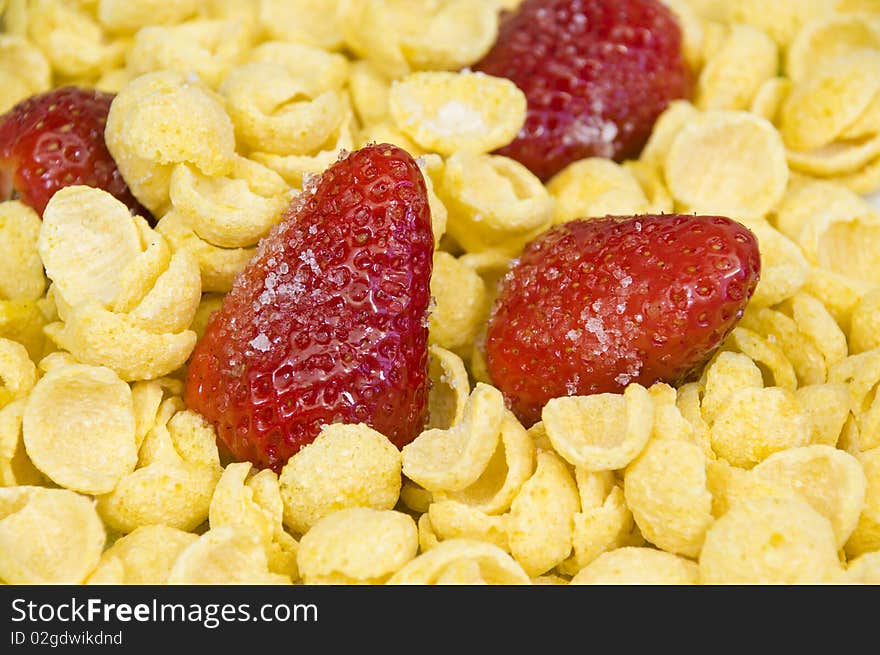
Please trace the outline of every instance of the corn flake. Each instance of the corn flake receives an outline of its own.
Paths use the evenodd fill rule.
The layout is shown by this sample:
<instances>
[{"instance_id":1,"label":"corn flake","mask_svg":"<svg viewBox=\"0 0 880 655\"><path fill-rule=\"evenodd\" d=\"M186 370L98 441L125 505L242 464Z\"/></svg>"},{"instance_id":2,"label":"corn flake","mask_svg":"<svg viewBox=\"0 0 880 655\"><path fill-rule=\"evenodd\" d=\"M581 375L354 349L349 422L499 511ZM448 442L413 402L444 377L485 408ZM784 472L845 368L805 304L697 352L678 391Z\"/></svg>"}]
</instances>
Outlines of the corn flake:
<instances>
[{"instance_id":1,"label":"corn flake","mask_svg":"<svg viewBox=\"0 0 880 655\"><path fill-rule=\"evenodd\" d=\"M649 547L622 547L603 553L577 573L571 580L571 584L578 585L597 584L601 585L624 584L690 585L699 583L699 569L697 564L690 559Z\"/></svg>"}]
</instances>

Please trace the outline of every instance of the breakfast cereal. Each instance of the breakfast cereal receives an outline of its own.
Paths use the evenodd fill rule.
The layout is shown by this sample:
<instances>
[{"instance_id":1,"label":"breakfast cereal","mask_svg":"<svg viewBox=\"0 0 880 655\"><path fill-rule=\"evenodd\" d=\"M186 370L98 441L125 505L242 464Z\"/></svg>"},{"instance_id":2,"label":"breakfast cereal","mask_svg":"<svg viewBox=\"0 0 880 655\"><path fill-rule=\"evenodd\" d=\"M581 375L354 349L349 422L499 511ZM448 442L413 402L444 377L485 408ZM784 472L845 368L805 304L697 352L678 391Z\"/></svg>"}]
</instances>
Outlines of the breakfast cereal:
<instances>
[{"instance_id":1,"label":"breakfast cereal","mask_svg":"<svg viewBox=\"0 0 880 655\"><path fill-rule=\"evenodd\" d=\"M135 208L112 189L70 173L42 208L29 204L22 158L27 139L0 124L0 584L662 584L875 584L880 578L880 44L880 6L860 0L778 0L628 0L674 16L681 30L675 42L693 77L689 93L668 100L635 156L603 156L630 125L616 124L598 100L563 138L555 130L591 72L561 60L548 64L566 72L540 118L532 114L531 96L506 77L484 73L479 64L507 34L503 13L566 4L565 0L220 0L80 2L10 0L0 4L0 113L17 111L25 100L68 85L110 92L113 100L94 131ZM618 389L584 393L580 373L529 418L510 398L486 343L502 287L539 237L583 217L693 214L728 217L748 228L761 255L754 293L736 287L743 310L703 363L685 378L642 381L640 364L617 372ZM234 457L216 427L192 403L191 355L218 330L212 321L259 257L266 263L252 326L231 322L230 331L256 329L240 359L221 341L211 365L237 382L212 390L223 411L240 411L231 432L246 436L250 420L265 426L297 410L271 390L295 388L304 412L340 396L359 407L389 387L402 397L412 361L424 366L424 420L408 441L357 421L315 414L316 436L274 467ZM360 324L358 345L375 344L358 390L333 386L334 368L362 351L321 349L349 327L332 311L345 294L367 298L393 308L386 325ZM544 325L511 318L547 356L547 389L578 339L595 337L605 358L616 333L595 307L576 307L582 326L555 342ZM571 290L588 280L621 292L610 312L628 319L624 290L661 288L676 275L675 262L659 261L655 278L641 284L619 267L604 280L588 278L594 262L579 260L577 276L560 265L538 273L529 284ZM316 324L282 346L308 352L315 369L261 371L256 363L281 341L262 317L278 321L292 302L307 302ZM296 238L338 239L337 218L363 251L310 247L292 261L272 258L282 221L295 221L304 206L327 218L327 235L300 229ZM368 160L326 206L321 174L377 144L395 144L413 158L405 178L400 159L385 169ZM607 151L563 162L551 176L511 144L525 138L560 138L552 157L598 139ZM56 102L34 130L54 130L34 179L85 156L63 146L73 124L54 125ZM425 235L398 221L401 205L387 211L390 230L366 222L390 195L430 209ZM734 255L715 241L706 245L707 267L687 293L712 296ZM406 323L418 269L430 271L430 309L418 327ZM620 332L633 333L682 300L671 286ZM391 374L381 367L411 345L398 338L410 328L426 330L426 346ZM399 242L434 245L423 266L400 257ZM549 327L573 316L564 303L540 317ZM515 379L526 368L514 347L503 371ZM242 411L237 381L245 380L254 412ZM313 277L336 285L337 296L308 285ZM322 387L307 390L312 370L321 370ZM287 437L266 428L268 449ZM674 314L685 337L693 316ZM590 24L580 12L571 29Z\"/></svg>"}]
</instances>

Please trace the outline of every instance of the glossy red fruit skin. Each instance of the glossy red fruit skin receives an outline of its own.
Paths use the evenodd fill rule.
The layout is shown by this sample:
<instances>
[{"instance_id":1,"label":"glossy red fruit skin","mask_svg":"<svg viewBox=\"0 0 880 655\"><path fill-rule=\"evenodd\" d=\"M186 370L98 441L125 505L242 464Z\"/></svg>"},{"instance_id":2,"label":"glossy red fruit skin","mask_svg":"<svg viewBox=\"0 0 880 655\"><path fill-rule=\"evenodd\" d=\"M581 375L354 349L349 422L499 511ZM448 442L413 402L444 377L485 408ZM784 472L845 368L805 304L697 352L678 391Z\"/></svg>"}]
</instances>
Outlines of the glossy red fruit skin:
<instances>
[{"instance_id":1,"label":"glossy red fruit skin","mask_svg":"<svg viewBox=\"0 0 880 655\"><path fill-rule=\"evenodd\" d=\"M659 0L527 0L502 21L494 47L473 69L489 74L509 78L525 93L528 103L526 123L516 138L497 153L516 159L545 182L572 161L588 157L603 157L618 161L637 157L648 138L656 120L672 99L690 98L694 77L682 54L682 31L671 11Z\"/></svg>"},{"instance_id":2,"label":"glossy red fruit skin","mask_svg":"<svg viewBox=\"0 0 880 655\"><path fill-rule=\"evenodd\" d=\"M487 328L485 351L488 373L516 415L528 426L539 420L543 406L554 397L622 391L632 381L647 386L661 380L676 385L688 380L704 364L738 322L760 278L761 261L756 238L748 228L726 217L670 214L582 219L554 226L527 245L520 258L503 279Z\"/></svg>"},{"instance_id":3,"label":"glossy red fruit skin","mask_svg":"<svg viewBox=\"0 0 880 655\"><path fill-rule=\"evenodd\" d=\"M188 407L204 415L216 428L221 449L237 460L279 471L291 456L315 439L323 425L335 422L367 423L401 448L419 435L426 421L428 388L427 315L434 244L425 181L414 158L396 146L382 144L363 147L328 168L311 191L305 191L290 207L282 222L266 237L211 319L190 360L184 398Z\"/></svg>"},{"instance_id":4,"label":"glossy red fruit skin","mask_svg":"<svg viewBox=\"0 0 880 655\"><path fill-rule=\"evenodd\" d=\"M124 203L134 212L155 223L151 214L134 197L106 146L104 131L113 94L72 86L64 86L22 100L0 118L0 198L8 200L15 191L22 202L31 207L41 216L50 198L59 188L81 184L103 189Z\"/></svg>"}]
</instances>

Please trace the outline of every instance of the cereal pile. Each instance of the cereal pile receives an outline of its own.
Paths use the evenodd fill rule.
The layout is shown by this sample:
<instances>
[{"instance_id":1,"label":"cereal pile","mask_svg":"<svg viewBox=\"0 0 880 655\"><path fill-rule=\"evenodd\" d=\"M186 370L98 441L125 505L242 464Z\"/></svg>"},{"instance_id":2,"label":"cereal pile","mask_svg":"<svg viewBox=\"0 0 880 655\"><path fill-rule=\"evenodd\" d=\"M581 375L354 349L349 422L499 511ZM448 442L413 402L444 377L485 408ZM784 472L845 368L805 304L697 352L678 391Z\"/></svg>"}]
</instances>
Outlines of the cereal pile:
<instances>
[{"instance_id":1,"label":"cereal pile","mask_svg":"<svg viewBox=\"0 0 880 655\"><path fill-rule=\"evenodd\" d=\"M0 582L11 584L568 584L879 583L880 571L880 209L867 198L880 192L880 4L875 0L664 0L682 27L684 55L695 76L692 97L669 103L637 158L582 157L544 182L520 162L496 152L515 139L526 121L526 96L509 80L473 70L498 37L500 10L516 10L518 0L0 0L0 114L34 94L71 84L114 94L103 136L123 178L145 211L139 216L106 190L77 183L54 193L41 214L17 198L0 202ZM417 158L426 186L435 243L429 324L429 422L403 449L364 423L330 423L277 472L223 456L214 427L183 401L188 359L224 297L292 200L313 187L316 176L347 154L373 143L394 143ZM499 282L528 240L573 218L672 212L727 216L749 227L760 244L761 278L743 316L696 379L678 385L629 383L623 391L551 399L532 426L519 421L490 377L481 343Z\"/></svg>"}]
</instances>

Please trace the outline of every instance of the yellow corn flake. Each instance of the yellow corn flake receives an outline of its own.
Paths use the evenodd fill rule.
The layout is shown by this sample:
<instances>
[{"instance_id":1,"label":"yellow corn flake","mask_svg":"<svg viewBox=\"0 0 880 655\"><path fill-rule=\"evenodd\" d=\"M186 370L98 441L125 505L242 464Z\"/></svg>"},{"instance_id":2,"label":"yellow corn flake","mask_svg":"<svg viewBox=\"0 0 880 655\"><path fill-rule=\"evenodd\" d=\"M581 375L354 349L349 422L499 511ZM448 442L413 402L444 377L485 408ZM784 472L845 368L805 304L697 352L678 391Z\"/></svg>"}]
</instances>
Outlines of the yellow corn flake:
<instances>
[{"instance_id":1,"label":"yellow corn flake","mask_svg":"<svg viewBox=\"0 0 880 655\"><path fill-rule=\"evenodd\" d=\"M752 475L750 470L729 464L726 460L719 458L709 461L706 469L707 479L707 485L713 496L712 512L716 519L724 515L733 507L743 503L769 498L776 499L801 499L794 488L783 483L769 478Z\"/></svg>"},{"instance_id":2,"label":"yellow corn flake","mask_svg":"<svg viewBox=\"0 0 880 655\"><path fill-rule=\"evenodd\" d=\"M703 67L703 54L702 50L705 33L704 21L691 4L690 0L663 0L664 4L672 10L681 28L682 34L682 48L685 58L692 70L697 71Z\"/></svg>"},{"instance_id":3,"label":"yellow corn flake","mask_svg":"<svg viewBox=\"0 0 880 655\"><path fill-rule=\"evenodd\" d=\"M582 511L574 514L572 536L572 556L556 567L560 572L574 575L606 551L611 551L629 544L635 525L633 515L626 503L623 490L618 485L613 485L603 501L596 505L587 506L582 504Z\"/></svg>"},{"instance_id":4,"label":"yellow corn flake","mask_svg":"<svg viewBox=\"0 0 880 655\"><path fill-rule=\"evenodd\" d=\"M805 292L798 292L786 304L790 304L791 314L800 332L808 338L822 354L828 369L843 359L849 354L849 349L846 336L841 329L832 315L818 299Z\"/></svg>"},{"instance_id":5,"label":"yellow corn flake","mask_svg":"<svg viewBox=\"0 0 880 655\"><path fill-rule=\"evenodd\" d=\"M391 510L380 510L364 507L355 507L337 511L326 516L313 525L301 540L297 558L298 565L305 584L318 584L329 581L336 584L342 579L351 584L382 584L416 556L418 548L418 530L415 522L409 515Z\"/></svg>"},{"instance_id":6,"label":"yellow corn flake","mask_svg":"<svg viewBox=\"0 0 880 655\"><path fill-rule=\"evenodd\" d=\"M764 386L761 371L751 358L743 354L730 351L720 351L709 363L704 370L701 382L703 387L702 399L700 408L702 417L711 425L719 413L726 405L732 394L741 389L749 388L758 389Z\"/></svg>"},{"instance_id":7,"label":"yellow corn flake","mask_svg":"<svg viewBox=\"0 0 880 655\"><path fill-rule=\"evenodd\" d=\"M35 301L8 301L0 300L0 338L5 338L15 341L24 345L30 357L35 361L40 359L56 349L43 332L44 325L57 318L51 299L44 297Z\"/></svg>"},{"instance_id":8,"label":"yellow corn flake","mask_svg":"<svg viewBox=\"0 0 880 655\"><path fill-rule=\"evenodd\" d=\"M390 115L389 102L390 82L385 76L374 64L367 60L357 60L350 65L350 72L347 82L354 109L358 118L363 125L375 124L386 120Z\"/></svg>"},{"instance_id":9,"label":"yellow corn flake","mask_svg":"<svg viewBox=\"0 0 880 655\"><path fill-rule=\"evenodd\" d=\"M449 567L458 567L460 562L473 562L479 570L479 581L486 584L519 585L530 585L530 579L521 566L507 552L495 545L483 541L468 539L449 539L438 543L409 562L388 580L388 584L399 585L416 585L437 584Z\"/></svg>"},{"instance_id":10,"label":"yellow corn flake","mask_svg":"<svg viewBox=\"0 0 880 655\"><path fill-rule=\"evenodd\" d=\"M855 457L833 447L822 445L812 445L807 447L791 448L771 455L753 468L750 474L772 482L790 486L820 514L829 520L833 529L838 548L842 548L855 528L865 502L867 480L860 463Z\"/></svg>"},{"instance_id":11,"label":"yellow corn flake","mask_svg":"<svg viewBox=\"0 0 880 655\"><path fill-rule=\"evenodd\" d=\"M641 186L643 193L648 201L648 213L672 213L674 208L674 201L667 187L660 168L641 160L628 160L623 162L622 166L632 174Z\"/></svg>"},{"instance_id":12,"label":"yellow corn flake","mask_svg":"<svg viewBox=\"0 0 880 655\"><path fill-rule=\"evenodd\" d=\"M854 354L871 350L880 346L880 289L873 289L860 297L853 310L850 322L848 335L848 343L850 351Z\"/></svg>"},{"instance_id":13,"label":"yellow corn flake","mask_svg":"<svg viewBox=\"0 0 880 655\"><path fill-rule=\"evenodd\" d=\"M177 211L173 210L167 212L157 224L156 231L163 235L176 251L186 250L194 256L200 267L202 291L228 293L237 274L242 271L255 254L256 247L238 248L225 248L214 245L202 239Z\"/></svg>"},{"instance_id":14,"label":"yellow corn flake","mask_svg":"<svg viewBox=\"0 0 880 655\"><path fill-rule=\"evenodd\" d=\"M37 383L29 397L23 417L23 437L27 453L37 468L58 485L87 494L102 494L112 491L121 478L133 471L137 462L137 446L135 438L135 420L130 388L108 368L72 365L51 370Z\"/></svg>"},{"instance_id":15,"label":"yellow corn flake","mask_svg":"<svg viewBox=\"0 0 880 655\"><path fill-rule=\"evenodd\" d=\"M434 255L432 274L430 282L431 294L436 304L429 317L429 342L453 351L466 351L474 341L479 330L483 327L488 309L488 294L485 283L478 273L447 252L437 251Z\"/></svg>"},{"instance_id":16,"label":"yellow corn flake","mask_svg":"<svg viewBox=\"0 0 880 655\"><path fill-rule=\"evenodd\" d=\"M850 411L850 402L849 391L846 385L838 383L828 383L826 384L816 384L799 387L795 393L802 406L810 418L812 427L810 443L815 445L836 446Z\"/></svg>"},{"instance_id":17,"label":"yellow corn flake","mask_svg":"<svg viewBox=\"0 0 880 655\"><path fill-rule=\"evenodd\" d=\"M769 374L768 384L792 391L797 387L797 377L793 365L786 357L784 352L777 344L742 326L737 326L731 333L727 340L725 345L735 348L763 367Z\"/></svg>"},{"instance_id":18,"label":"yellow corn flake","mask_svg":"<svg viewBox=\"0 0 880 655\"><path fill-rule=\"evenodd\" d=\"M825 359L819 349L800 330L797 324L792 318L778 310L765 307L755 309L748 308L739 325L758 334L766 340L779 347L784 357L791 363L799 384L804 385L820 384L825 381L827 374L827 367Z\"/></svg>"},{"instance_id":19,"label":"yellow corn flake","mask_svg":"<svg viewBox=\"0 0 880 655\"><path fill-rule=\"evenodd\" d=\"M571 554L573 517L580 509L579 497L577 487L564 461L553 452L538 452L535 472L522 486L512 502L506 524L508 539L512 555L528 574L533 577L545 573L566 559Z\"/></svg>"},{"instance_id":20,"label":"yellow corn flake","mask_svg":"<svg viewBox=\"0 0 880 655\"><path fill-rule=\"evenodd\" d=\"M779 110L786 97L790 94L792 84L791 80L785 77L773 77L764 81L755 93L748 109L752 113L776 124Z\"/></svg>"},{"instance_id":21,"label":"yellow corn flake","mask_svg":"<svg viewBox=\"0 0 880 655\"><path fill-rule=\"evenodd\" d=\"M417 515L428 512L429 507L433 501L433 494L408 479L404 479L402 485L400 495L400 502L407 508Z\"/></svg>"},{"instance_id":22,"label":"yellow corn flake","mask_svg":"<svg viewBox=\"0 0 880 655\"><path fill-rule=\"evenodd\" d=\"M429 374L431 381L428 403L428 428L448 429L462 420L471 389L468 374L463 361L458 355L435 344L429 344Z\"/></svg>"},{"instance_id":23,"label":"yellow corn flake","mask_svg":"<svg viewBox=\"0 0 880 655\"><path fill-rule=\"evenodd\" d=\"M534 174L517 161L500 155L475 154L467 151L460 151L448 158L444 167L442 180L437 190L440 198L448 211L447 231L467 252L476 253L488 250L498 251L510 257L518 253L524 244L548 227L551 223L554 201L547 189Z\"/></svg>"},{"instance_id":24,"label":"yellow corn flake","mask_svg":"<svg viewBox=\"0 0 880 655\"><path fill-rule=\"evenodd\" d=\"M258 536L228 525L208 530L180 553L169 572L167 582L174 585L231 584L291 584L290 577L269 572L267 557Z\"/></svg>"},{"instance_id":25,"label":"yellow corn flake","mask_svg":"<svg viewBox=\"0 0 880 655\"><path fill-rule=\"evenodd\" d=\"M510 552L506 527L507 523L507 515L493 516L469 505L453 500L438 500L430 505L428 512L432 529L438 540L464 538L473 539L495 544L506 551Z\"/></svg>"},{"instance_id":26,"label":"yellow corn flake","mask_svg":"<svg viewBox=\"0 0 880 655\"><path fill-rule=\"evenodd\" d=\"M425 553L437 545L440 541L434 530L430 520L430 516L427 511L419 517L417 525L419 536L419 549L420 553Z\"/></svg>"},{"instance_id":27,"label":"yellow corn flake","mask_svg":"<svg viewBox=\"0 0 880 655\"><path fill-rule=\"evenodd\" d=\"M24 446L21 429L26 399L18 399L0 408L0 487L12 487L18 485L31 485L40 486L45 484L45 479L43 475L33 464L28 456Z\"/></svg>"},{"instance_id":28,"label":"yellow corn flake","mask_svg":"<svg viewBox=\"0 0 880 655\"><path fill-rule=\"evenodd\" d=\"M763 217L777 204L784 194L789 177L785 148L780 135L769 121L745 111L713 110L701 114L683 127L673 139L664 162L665 177L672 195L682 210L699 213L729 215L746 218Z\"/></svg>"},{"instance_id":29,"label":"yellow corn flake","mask_svg":"<svg viewBox=\"0 0 880 655\"><path fill-rule=\"evenodd\" d=\"M43 262L37 248L37 244L42 224L39 216L29 207L18 201L0 202L0 299L21 300L36 300L42 296L46 287L46 278L43 268Z\"/></svg>"},{"instance_id":30,"label":"yellow corn flake","mask_svg":"<svg viewBox=\"0 0 880 655\"><path fill-rule=\"evenodd\" d=\"M18 342L0 337L0 408L13 400L27 396L31 392L37 381L37 368L31 360L26 348Z\"/></svg>"},{"instance_id":31,"label":"yellow corn flake","mask_svg":"<svg viewBox=\"0 0 880 655\"><path fill-rule=\"evenodd\" d=\"M748 110L753 99L763 84L777 75L779 56L777 43L764 31L747 24L734 24L718 49L702 68L698 78L695 96L696 106L702 110L720 109L737 110Z\"/></svg>"},{"instance_id":32,"label":"yellow corn flake","mask_svg":"<svg viewBox=\"0 0 880 655\"><path fill-rule=\"evenodd\" d=\"M506 511L521 488L534 472L536 451L533 441L514 415L505 409L500 428L500 437L495 451L479 478L470 485L461 490L437 490L434 494L435 500L452 499L482 512L492 515Z\"/></svg>"},{"instance_id":33,"label":"yellow corn flake","mask_svg":"<svg viewBox=\"0 0 880 655\"><path fill-rule=\"evenodd\" d=\"M823 18L833 13L838 0L815 0L779 1L768 4L758 0L738 0L734 3L727 3L726 17L729 22L738 22L751 24L766 31L783 47L787 46L800 32L804 25L814 20Z\"/></svg>"},{"instance_id":34,"label":"yellow corn flake","mask_svg":"<svg viewBox=\"0 0 880 655\"><path fill-rule=\"evenodd\" d=\"M116 33L126 33L133 34L143 27L150 25L171 25L179 23L195 14L201 3L197 0L183 0L173 3L168 3L163 0L141 0L137 2L131 2L127 0L101 0L97 4L97 16L101 24L109 31Z\"/></svg>"},{"instance_id":35,"label":"yellow corn flake","mask_svg":"<svg viewBox=\"0 0 880 655\"><path fill-rule=\"evenodd\" d=\"M630 169L611 160L603 158L585 158L568 165L547 182L547 188L554 200L553 223L561 223L580 218L600 217L607 215L631 215L647 213L651 204L637 179Z\"/></svg>"},{"instance_id":36,"label":"yellow corn flake","mask_svg":"<svg viewBox=\"0 0 880 655\"><path fill-rule=\"evenodd\" d=\"M739 503L719 518L708 530L699 559L700 580L705 584L812 584L828 582L840 573L841 565L837 552L834 533L829 521L813 509L806 501L794 499L766 498Z\"/></svg>"},{"instance_id":37,"label":"yellow corn flake","mask_svg":"<svg viewBox=\"0 0 880 655\"><path fill-rule=\"evenodd\" d=\"M880 91L880 51L858 50L822 63L801 83L795 85L781 107L780 118L780 131L787 146L796 151L809 151L828 145L837 139L845 129L856 121L867 109L874 96Z\"/></svg>"},{"instance_id":38,"label":"yellow corn flake","mask_svg":"<svg viewBox=\"0 0 880 655\"><path fill-rule=\"evenodd\" d=\"M422 432L415 440L402 448L403 475L430 491L442 490L459 491L466 488L478 480L487 467L498 445L505 408L501 392L489 385L478 382L469 397L461 421L447 429L429 429Z\"/></svg>"},{"instance_id":39,"label":"yellow corn flake","mask_svg":"<svg viewBox=\"0 0 880 655\"><path fill-rule=\"evenodd\" d=\"M641 532L647 540L663 550L688 557L696 557L699 553L706 531L714 520L711 512L712 496L707 488L706 471L707 460L699 446L684 441L663 439L651 441L637 458L627 466L624 479L624 489L626 501Z\"/></svg>"},{"instance_id":40,"label":"yellow corn flake","mask_svg":"<svg viewBox=\"0 0 880 655\"><path fill-rule=\"evenodd\" d=\"M873 349L862 353L851 355L839 362L829 370L828 382L846 384L850 392L850 409L857 415L862 413L868 409L873 399L872 391L880 379L880 349Z\"/></svg>"},{"instance_id":41,"label":"yellow corn flake","mask_svg":"<svg viewBox=\"0 0 880 655\"><path fill-rule=\"evenodd\" d=\"M847 562L845 580L847 584L864 584L875 585L880 584L880 551L866 553Z\"/></svg>"},{"instance_id":42,"label":"yellow corn flake","mask_svg":"<svg viewBox=\"0 0 880 655\"><path fill-rule=\"evenodd\" d=\"M105 545L106 535L105 530L90 498L65 489L54 489L32 486L0 488L0 579L7 584L81 584L98 563Z\"/></svg>"},{"instance_id":43,"label":"yellow corn flake","mask_svg":"<svg viewBox=\"0 0 880 655\"><path fill-rule=\"evenodd\" d=\"M69 186L61 189L53 195L44 213L38 241L39 255L53 284L67 303L76 304L93 300L108 306L115 300L119 292L120 280L125 270L142 252L141 234L127 207L108 193L84 186Z\"/></svg>"},{"instance_id":44,"label":"yellow corn flake","mask_svg":"<svg viewBox=\"0 0 880 655\"><path fill-rule=\"evenodd\" d=\"M824 64L860 50L880 49L880 31L863 15L856 13L832 13L820 19L807 22L790 43L785 56L785 75L798 84L805 81Z\"/></svg>"},{"instance_id":45,"label":"yellow corn flake","mask_svg":"<svg viewBox=\"0 0 880 655\"><path fill-rule=\"evenodd\" d=\"M545 430L554 449L570 464L592 471L614 470L623 468L639 455L651 435L654 419L653 401L645 388L634 383L627 386L623 394L597 394L590 396L563 397L550 400L544 407L542 417Z\"/></svg>"},{"instance_id":46,"label":"yellow corn flake","mask_svg":"<svg viewBox=\"0 0 880 655\"><path fill-rule=\"evenodd\" d=\"M511 142L525 123L526 97L510 80L479 73L430 71L413 73L392 84L389 96L389 111L397 127L423 148L444 155L450 155L462 150L474 153L488 153Z\"/></svg>"},{"instance_id":47,"label":"yellow corn flake","mask_svg":"<svg viewBox=\"0 0 880 655\"><path fill-rule=\"evenodd\" d=\"M711 428L711 443L715 452L731 464L745 468L750 468L774 453L789 448L808 445L811 435L811 424L808 416L794 392L780 387L746 388L740 389L731 394L725 406L719 411Z\"/></svg>"},{"instance_id":48,"label":"yellow corn flake","mask_svg":"<svg viewBox=\"0 0 880 655\"><path fill-rule=\"evenodd\" d=\"M279 479L283 504L283 521L294 533L303 534L320 519L333 512L352 507L367 507L380 510L393 508L397 502L401 487L401 453L385 436L363 424L332 424L324 427L314 441L292 456L282 470Z\"/></svg>"},{"instance_id":49,"label":"yellow corn flake","mask_svg":"<svg viewBox=\"0 0 880 655\"><path fill-rule=\"evenodd\" d=\"M864 505L856 526L845 545L846 556L851 559L872 551L880 550L880 447L875 447L859 454L858 457L867 480L867 486Z\"/></svg>"},{"instance_id":50,"label":"yellow corn flake","mask_svg":"<svg viewBox=\"0 0 880 655\"><path fill-rule=\"evenodd\" d=\"M228 174L232 169L235 150L235 133L233 124L220 99L205 87L174 71L160 71L136 77L115 96L108 115L105 136L107 146L134 195L156 216L162 216L169 207L170 176L177 163L191 163L208 176Z\"/></svg>"},{"instance_id":51,"label":"yellow corn flake","mask_svg":"<svg viewBox=\"0 0 880 655\"><path fill-rule=\"evenodd\" d=\"M89 584L103 584L102 579L111 579L116 584L149 585L165 584L176 559L186 548L198 540L198 535L162 525L147 525L138 528L117 540L102 555L99 564L89 578Z\"/></svg>"},{"instance_id":52,"label":"yellow corn flake","mask_svg":"<svg viewBox=\"0 0 880 655\"><path fill-rule=\"evenodd\" d=\"M691 102L681 99L671 101L655 122L650 136L640 154L639 160L649 166L661 169L673 143L682 129L700 115L700 111Z\"/></svg>"},{"instance_id":53,"label":"yellow corn flake","mask_svg":"<svg viewBox=\"0 0 880 655\"><path fill-rule=\"evenodd\" d=\"M126 68L136 76L155 71L170 70L197 75L208 87L216 88L230 68L240 62L251 43L253 35L246 25L240 22L228 20L194 19L174 25L149 25L138 30L126 52Z\"/></svg>"},{"instance_id":54,"label":"yellow corn flake","mask_svg":"<svg viewBox=\"0 0 880 655\"><path fill-rule=\"evenodd\" d=\"M21 34L3 33L0 37L0 90L0 113L6 113L17 103L31 96L48 90L51 85L51 66L42 51Z\"/></svg>"},{"instance_id":55,"label":"yellow corn flake","mask_svg":"<svg viewBox=\"0 0 880 655\"><path fill-rule=\"evenodd\" d=\"M818 266L811 266L806 280L802 288L806 292L818 298L834 317L845 331L851 319L852 313L859 299L867 292L871 285L865 283Z\"/></svg>"},{"instance_id":56,"label":"yellow corn flake","mask_svg":"<svg viewBox=\"0 0 880 655\"><path fill-rule=\"evenodd\" d=\"M181 214L185 220L201 238L215 245L226 248L235 248L255 245L259 239L266 235L271 227L280 220L281 214L290 202L289 187L279 174L267 167L242 157L235 157L231 177L206 177L185 164L178 165L171 174L169 191L172 204Z\"/></svg>"},{"instance_id":57,"label":"yellow corn flake","mask_svg":"<svg viewBox=\"0 0 880 655\"><path fill-rule=\"evenodd\" d=\"M496 38L498 26L496 3L476 3L469 0L443 0L427 3L414 3L407 0L356 0L345 4L340 16L347 46L358 56L369 61L391 78L403 76L413 70L459 70L476 62L490 49Z\"/></svg>"},{"instance_id":58,"label":"yellow corn flake","mask_svg":"<svg viewBox=\"0 0 880 655\"><path fill-rule=\"evenodd\" d=\"M757 238L761 255L761 276L750 302L751 307L773 306L791 296L804 286L809 274L809 265L801 248L765 220L743 221Z\"/></svg>"},{"instance_id":59,"label":"yellow corn flake","mask_svg":"<svg viewBox=\"0 0 880 655\"><path fill-rule=\"evenodd\" d=\"M625 584L634 585L646 584L669 585L693 585L699 583L699 568L696 562L680 556L650 547L622 547L603 553L577 573L571 580L571 584L578 585L596 584L601 585Z\"/></svg>"}]
</instances>

